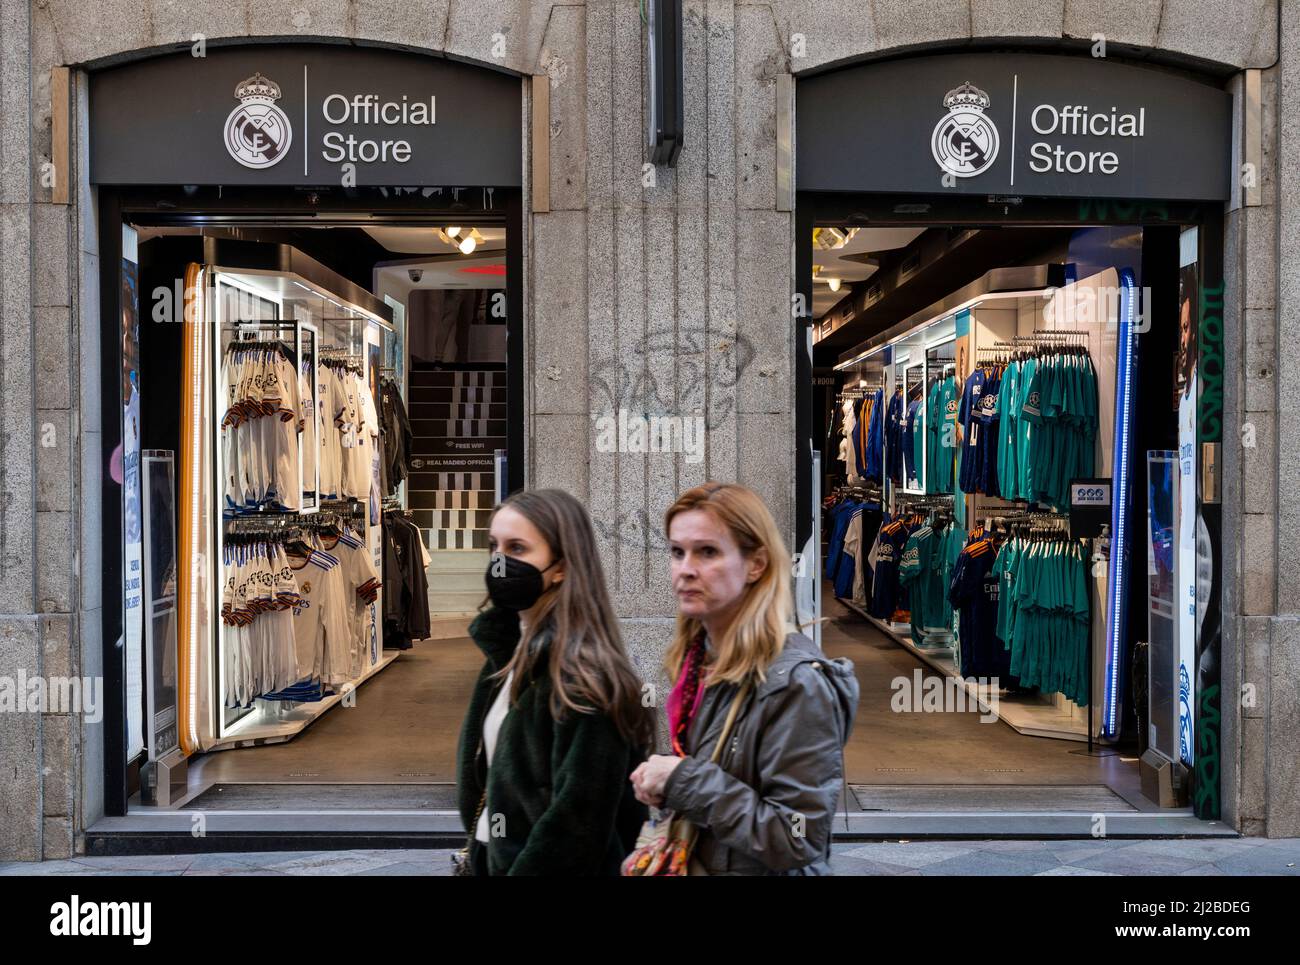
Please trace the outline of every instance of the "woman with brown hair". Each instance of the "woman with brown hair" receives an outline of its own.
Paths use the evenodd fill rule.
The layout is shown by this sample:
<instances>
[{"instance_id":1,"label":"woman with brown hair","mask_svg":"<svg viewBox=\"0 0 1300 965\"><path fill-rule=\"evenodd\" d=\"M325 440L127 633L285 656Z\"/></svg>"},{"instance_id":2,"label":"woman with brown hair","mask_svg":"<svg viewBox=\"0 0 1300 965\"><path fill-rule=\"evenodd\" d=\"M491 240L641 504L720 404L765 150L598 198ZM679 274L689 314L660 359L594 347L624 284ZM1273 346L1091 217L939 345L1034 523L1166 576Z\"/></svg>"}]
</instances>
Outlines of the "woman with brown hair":
<instances>
[{"instance_id":1,"label":"woman with brown hair","mask_svg":"<svg viewBox=\"0 0 1300 965\"><path fill-rule=\"evenodd\" d=\"M462 728L458 769L459 808L471 841L458 866L459 873L533 875L615 875L647 812L634 798L627 777L653 743L653 715L642 703L642 685L627 656L608 595L592 526L585 508L572 495L553 489L516 493L496 508L490 522L491 560L485 577L492 605L475 619L468 631L486 657Z\"/></svg>"},{"instance_id":2,"label":"woman with brown hair","mask_svg":"<svg viewBox=\"0 0 1300 965\"><path fill-rule=\"evenodd\" d=\"M666 702L673 755L653 755L631 775L638 801L687 817L699 829L693 856L709 874L829 874L831 827L843 781L843 751L857 707L858 685L849 660L828 660L809 638L792 629L791 559L771 514L756 493L740 485L711 483L688 490L666 511L665 527L670 547L672 584L679 606L675 636L666 658L667 673L676 682ZM729 715L734 718L719 748Z\"/></svg>"}]
</instances>

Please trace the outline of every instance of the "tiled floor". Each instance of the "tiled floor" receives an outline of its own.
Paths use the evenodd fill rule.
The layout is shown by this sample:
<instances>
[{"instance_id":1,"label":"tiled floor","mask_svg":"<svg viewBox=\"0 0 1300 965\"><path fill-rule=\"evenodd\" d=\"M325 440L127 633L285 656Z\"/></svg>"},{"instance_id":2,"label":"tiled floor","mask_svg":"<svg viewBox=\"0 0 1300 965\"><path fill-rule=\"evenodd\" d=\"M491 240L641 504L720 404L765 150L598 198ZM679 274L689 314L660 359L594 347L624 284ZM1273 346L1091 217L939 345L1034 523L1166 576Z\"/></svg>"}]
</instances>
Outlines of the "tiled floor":
<instances>
[{"instance_id":1,"label":"tiled floor","mask_svg":"<svg viewBox=\"0 0 1300 965\"><path fill-rule=\"evenodd\" d=\"M932 841L849 843L835 846L832 865L838 875L960 875L1300 875L1300 839L1237 839ZM0 863L0 875L449 875L449 850L359 850L320 852L278 852L128 857L92 857L37 863Z\"/></svg>"}]
</instances>

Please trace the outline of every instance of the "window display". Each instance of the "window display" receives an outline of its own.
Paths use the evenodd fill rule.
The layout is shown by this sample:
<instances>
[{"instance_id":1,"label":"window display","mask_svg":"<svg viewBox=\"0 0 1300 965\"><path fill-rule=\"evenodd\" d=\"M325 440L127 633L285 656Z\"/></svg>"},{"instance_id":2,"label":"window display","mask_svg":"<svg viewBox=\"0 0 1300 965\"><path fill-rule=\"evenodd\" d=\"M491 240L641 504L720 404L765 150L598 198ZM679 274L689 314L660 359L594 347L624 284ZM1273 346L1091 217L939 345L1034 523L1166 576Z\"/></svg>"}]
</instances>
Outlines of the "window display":
<instances>
[{"instance_id":1,"label":"window display","mask_svg":"<svg viewBox=\"0 0 1300 965\"><path fill-rule=\"evenodd\" d=\"M213 750L238 742L285 739L314 719L327 705L386 664L380 639L382 535L378 526L383 484L377 371L370 371L387 326L387 307L362 292L366 304L344 301L320 284L287 272L211 267L204 270L209 295L191 321L213 320L210 357L220 360L209 381L214 492L198 501L220 507L211 545L215 650L193 644L187 712L199 750Z\"/></svg>"},{"instance_id":2,"label":"window display","mask_svg":"<svg viewBox=\"0 0 1300 965\"><path fill-rule=\"evenodd\" d=\"M825 500L829 545L825 572L835 595L950 676L994 682L1003 695L999 713L1014 726L1019 706L1055 707L1053 726L1031 725L1037 736L1086 737L1095 668L1105 659L1094 627L1106 625L1106 580L1092 564L1093 546L1070 537L1066 526L1070 481L1108 472L1111 464L1104 427L1106 408L1114 406L1114 347L1115 334L1105 318L1076 316L1077 305L1098 305L1070 287L989 295L918 320L917 324L844 359L838 367L846 465L854 468ZM864 459L855 454L877 438L857 423L880 412L879 453ZM1090 291L1105 282L1090 278L1079 284Z\"/></svg>"}]
</instances>

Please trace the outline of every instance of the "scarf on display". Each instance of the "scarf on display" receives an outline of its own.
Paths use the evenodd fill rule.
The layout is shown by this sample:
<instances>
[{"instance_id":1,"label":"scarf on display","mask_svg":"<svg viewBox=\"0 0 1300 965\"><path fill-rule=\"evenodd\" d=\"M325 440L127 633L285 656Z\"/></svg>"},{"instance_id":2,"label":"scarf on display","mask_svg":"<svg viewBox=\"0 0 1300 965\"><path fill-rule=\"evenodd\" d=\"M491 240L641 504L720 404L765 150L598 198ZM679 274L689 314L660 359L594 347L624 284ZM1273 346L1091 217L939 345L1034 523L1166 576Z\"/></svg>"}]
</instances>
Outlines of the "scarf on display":
<instances>
[{"instance_id":1,"label":"scarf on display","mask_svg":"<svg viewBox=\"0 0 1300 965\"><path fill-rule=\"evenodd\" d=\"M700 685L706 654L705 635L701 630L688 649L678 678L667 699L666 708L673 751L679 756L686 757L685 740L691 723L699 709L705 688Z\"/></svg>"}]
</instances>

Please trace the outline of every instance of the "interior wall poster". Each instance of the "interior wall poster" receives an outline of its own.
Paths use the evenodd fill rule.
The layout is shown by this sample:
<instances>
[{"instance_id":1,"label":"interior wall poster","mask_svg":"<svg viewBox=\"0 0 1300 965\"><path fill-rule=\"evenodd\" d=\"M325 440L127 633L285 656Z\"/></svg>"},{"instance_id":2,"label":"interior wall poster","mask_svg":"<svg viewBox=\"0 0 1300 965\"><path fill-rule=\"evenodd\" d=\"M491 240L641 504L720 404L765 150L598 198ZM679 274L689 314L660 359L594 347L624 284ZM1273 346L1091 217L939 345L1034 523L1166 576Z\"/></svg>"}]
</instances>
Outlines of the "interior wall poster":
<instances>
[{"instance_id":1,"label":"interior wall poster","mask_svg":"<svg viewBox=\"0 0 1300 965\"><path fill-rule=\"evenodd\" d=\"M1222 275L1221 234L1207 229L1198 241L1201 271L1196 301L1201 312L1197 326L1197 433L1199 511L1196 528L1196 657L1194 685L1194 777L1191 802L1196 817L1212 821L1221 818L1221 685L1222 612L1216 601L1221 598L1223 565L1221 486L1217 479L1223 435L1223 387L1224 365L1223 326L1224 282Z\"/></svg>"},{"instance_id":2,"label":"interior wall poster","mask_svg":"<svg viewBox=\"0 0 1300 965\"><path fill-rule=\"evenodd\" d=\"M140 351L138 293L139 276L137 234L134 228L124 225L122 229L121 303L121 381L123 421L120 449L109 469L121 484L123 493L123 643L124 647L127 732L127 761L143 751L143 558L142 503L140 467L141 414L140 383Z\"/></svg>"},{"instance_id":3,"label":"interior wall poster","mask_svg":"<svg viewBox=\"0 0 1300 965\"><path fill-rule=\"evenodd\" d=\"M1177 641L1179 728L1178 751L1180 760L1190 768L1194 763L1195 679L1197 604L1196 568L1197 498L1196 482L1197 334L1199 307L1196 303L1198 289L1195 228L1182 233L1180 241L1179 296L1179 343L1176 362L1175 394L1178 417L1178 442L1179 504L1176 508L1178 533L1175 563L1175 621Z\"/></svg>"}]
</instances>

